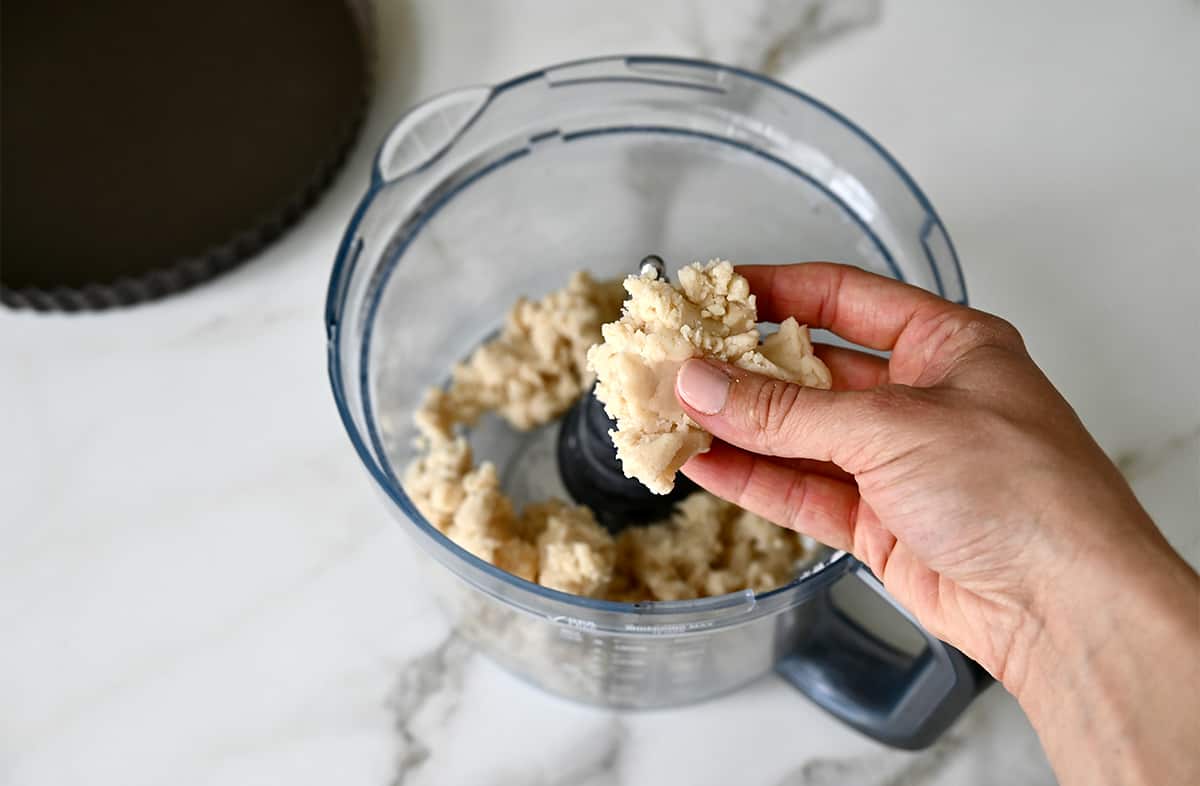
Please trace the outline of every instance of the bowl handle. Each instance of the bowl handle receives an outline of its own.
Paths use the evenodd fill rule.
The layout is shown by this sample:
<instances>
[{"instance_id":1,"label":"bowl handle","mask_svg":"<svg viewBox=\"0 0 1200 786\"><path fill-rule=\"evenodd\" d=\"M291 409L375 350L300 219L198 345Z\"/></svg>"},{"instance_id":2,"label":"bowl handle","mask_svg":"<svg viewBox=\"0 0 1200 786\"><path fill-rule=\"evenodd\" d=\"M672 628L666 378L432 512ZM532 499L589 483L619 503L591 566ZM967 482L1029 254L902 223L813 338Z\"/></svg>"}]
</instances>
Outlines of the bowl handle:
<instances>
[{"instance_id":1,"label":"bowl handle","mask_svg":"<svg viewBox=\"0 0 1200 786\"><path fill-rule=\"evenodd\" d=\"M799 646L776 665L777 671L796 688L840 720L876 740L898 748L913 750L928 746L939 737L993 680L981 667L954 648L931 635L885 591L878 579L863 565L856 561L847 580L862 580L919 630L926 642L926 649L914 656L899 651L860 626L835 607L828 591L812 600L818 605L814 628Z\"/></svg>"},{"instance_id":2,"label":"bowl handle","mask_svg":"<svg viewBox=\"0 0 1200 786\"><path fill-rule=\"evenodd\" d=\"M435 161L468 129L488 104L493 94L493 89L485 85L458 89L434 97L418 105L405 114L388 133L375 160L374 177L377 182L389 183L423 168Z\"/></svg>"}]
</instances>

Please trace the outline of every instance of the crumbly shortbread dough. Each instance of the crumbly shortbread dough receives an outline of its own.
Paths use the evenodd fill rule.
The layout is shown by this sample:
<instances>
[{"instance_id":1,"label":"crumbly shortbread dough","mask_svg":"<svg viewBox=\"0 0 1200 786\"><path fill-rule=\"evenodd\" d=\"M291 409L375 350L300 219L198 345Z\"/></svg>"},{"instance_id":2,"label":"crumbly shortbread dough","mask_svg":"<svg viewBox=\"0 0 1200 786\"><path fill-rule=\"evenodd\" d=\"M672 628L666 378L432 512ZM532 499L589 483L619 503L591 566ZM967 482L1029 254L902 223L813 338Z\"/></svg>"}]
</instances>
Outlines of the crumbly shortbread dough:
<instances>
[{"instance_id":1,"label":"crumbly shortbread dough","mask_svg":"<svg viewBox=\"0 0 1200 786\"><path fill-rule=\"evenodd\" d=\"M798 564L815 554L816 542L703 491L691 495L678 505L668 521L644 527L629 527L617 539L618 569L608 591L609 599L636 601L647 597L659 600L681 600L751 589L761 593L780 586L793 579Z\"/></svg>"},{"instance_id":2,"label":"crumbly shortbread dough","mask_svg":"<svg viewBox=\"0 0 1200 786\"><path fill-rule=\"evenodd\" d=\"M683 501L665 522L625 529L617 539L597 523L590 509L555 499L528 505L519 512L501 489L495 467L487 461L475 467L470 445L459 429L473 424L484 411L495 411L518 429L533 428L558 417L592 382L585 361L588 348L601 339L601 325L619 317L622 291L620 282L597 282L581 272L572 278L567 288L536 302L522 300L514 306L500 334L455 368L449 387L431 389L413 418L420 435L418 454L406 470L403 486L419 510L434 526L471 553L525 579L572 594L623 601L686 599L746 589L766 591L790 580L798 563L814 555L816 543L702 491ZM792 362L791 351L771 363Z\"/></svg>"},{"instance_id":3,"label":"crumbly shortbread dough","mask_svg":"<svg viewBox=\"0 0 1200 786\"><path fill-rule=\"evenodd\" d=\"M678 285L649 277L630 276L623 284L629 295L620 320L602 326L603 341L588 352L588 366L597 376L596 394L618 426L612 435L625 476L637 479L653 492L666 495L673 489L675 473L691 457L708 449L712 438L686 414L675 396L675 377L684 362L693 357L711 357L750 371L812 387L830 388L831 375L824 363L814 355L807 329L790 317L760 345L755 298L745 280L728 261L714 260L705 265L697 262L678 271Z\"/></svg>"},{"instance_id":4,"label":"crumbly shortbread dough","mask_svg":"<svg viewBox=\"0 0 1200 786\"><path fill-rule=\"evenodd\" d=\"M540 301L518 300L510 311L499 335L478 348L466 361L454 367L452 384L434 414L445 431L453 421L472 424L483 411L496 411L518 429L528 429L561 415L591 383L593 377L587 367L587 353L603 323L616 317L624 294L618 281L597 282L585 272L574 273L565 289L553 292Z\"/></svg>"}]
</instances>

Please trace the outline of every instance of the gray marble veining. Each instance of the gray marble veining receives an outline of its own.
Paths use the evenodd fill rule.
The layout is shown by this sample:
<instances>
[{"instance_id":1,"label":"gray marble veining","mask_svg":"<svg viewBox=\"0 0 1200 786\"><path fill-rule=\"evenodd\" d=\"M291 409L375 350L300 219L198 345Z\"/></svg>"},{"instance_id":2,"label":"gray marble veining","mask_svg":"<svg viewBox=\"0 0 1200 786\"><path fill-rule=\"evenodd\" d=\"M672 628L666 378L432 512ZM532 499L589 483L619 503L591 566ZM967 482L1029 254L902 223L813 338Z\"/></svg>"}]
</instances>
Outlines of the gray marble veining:
<instances>
[{"instance_id":1,"label":"gray marble veining","mask_svg":"<svg viewBox=\"0 0 1200 786\"><path fill-rule=\"evenodd\" d=\"M945 767L947 760L964 747L964 739L960 730L948 734L928 749L916 754L886 753L863 757L821 757L810 760L778 782L777 786L841 786L850 783L866 786L926 786Z\"/></svg>"},{"instance_id":2,"label":"gray marble veining","mask_svg":"<svg viewBox=\"0 0 1200 786\"><path fill-rule=\"evenodd\" d=\"M690 0L683 4L685 28L700 57L730 63L774 75L821 47L832 43L845 34L879 21L882 5L881 0L754 0L748 2L730 3L719 0Z\"/></svg>"},{"instance_id":3,"label":"gray marble veining","mask_svg":"<svg viewBox=\"0 0 1200 786\"><path fill-rule=\"evenodd\" d=\"M1194 425L1188 429L1177 433L1157 442L1122 452L1113 458L1115 463L1129 481L1133 482L1158 470L1167 462L1178 459L1200 441L1200 425ZM1196 492L1200 495L1200 486Z\"/></svg>"},{"instance_id":4,"label":"gray marble veining","mask_svg":"<svg viewBox=\"0 0 1200 786\"><path fill-rule=\"evenodd\" d=\"M600 744L594 747L592 754L584 758L574 767L558 776L546 781L545 786L620 786L621 757L628 731L619 716L614 715L603 731Z\"/></svg>"},{"instance_id":5,"label":"gray marble veining","mask_svg":"<svg viewBox=\"0 0 1200 786\"><path fill-rule=\"evenodd\" d=\"M472 648L456 634L452 633L430 652L416 657L400 668L395 686L387 703L394 717L394 727L401 747L396 759L392 786L404 786L412 772L421 766L430 756L430 743L424 736L422 728L431 722L436 729L446 723L458 709L464 666L473 654Z\"/></svg>"}]
</instances>

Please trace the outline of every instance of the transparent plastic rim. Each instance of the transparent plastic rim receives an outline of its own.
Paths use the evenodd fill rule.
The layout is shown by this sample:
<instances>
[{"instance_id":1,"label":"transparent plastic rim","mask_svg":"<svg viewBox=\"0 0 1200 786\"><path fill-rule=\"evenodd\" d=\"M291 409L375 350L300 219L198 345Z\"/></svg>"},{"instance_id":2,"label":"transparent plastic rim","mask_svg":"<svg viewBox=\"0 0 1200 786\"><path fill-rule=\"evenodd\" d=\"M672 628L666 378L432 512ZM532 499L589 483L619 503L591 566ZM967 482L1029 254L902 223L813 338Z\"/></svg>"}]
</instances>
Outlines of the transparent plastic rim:
<instances>
[{"instance_id":1,"label":"transparent plastic rim","mask_svg":"<svg viewBox=\"0 0 1200 786\"><path fill-rule=\"evenodd\" d=\"M618 602L582 597L547 588L504 571L466 551L426 520L409 498L387 461L377 462L372 448L384 455L374 427L374 419L369 403L368 364L365 355L360 364L360 381L365 419L370 433L365 440L351 414L342 378L339 326L349 288L345 285L354 271L360 248L353 243L360 223L380 191L398 180L385 183L378 175L377 165L370 185L352 215L338 248L327 292L325 317L329 377L339 415L356 452L381 490L433 543L473 567L523 592L590 611L646 615L731 611L745 612L748 597L756 607L787 608L784 597L823 578L830 582L847 571L853 560L845 551L836 551L799 574L793 581L762 594L747 590L726 595L679 601ZM726 65L684 58L648 56L590 58L558 64L519 76L495 86L490 99L557 68L606 62L636 61L721 69L781 92L827 115L846 130L868 144L897 175L928 214L930 225L939 225L945 235L964 303L966 299L965 281L954 245L931 202L904 168L880 143L842 114L805 93L757 73ZM435 214L465 188L512 160L511 156L474 174L451 192L443 195L434 209L425 213L420 221L408 229L406 241L397 245L391 267L397 266L407 245ZM937 287L945 292L935 264L929 260ZM364 337L364 347L371 330L374 311L372 307ZM898 279L905 280L900 270L891 266ZM512 604L515 599L503 596L502 601ZM482 592L495 594L480 586Z\"/></svg>"}]
</instances>

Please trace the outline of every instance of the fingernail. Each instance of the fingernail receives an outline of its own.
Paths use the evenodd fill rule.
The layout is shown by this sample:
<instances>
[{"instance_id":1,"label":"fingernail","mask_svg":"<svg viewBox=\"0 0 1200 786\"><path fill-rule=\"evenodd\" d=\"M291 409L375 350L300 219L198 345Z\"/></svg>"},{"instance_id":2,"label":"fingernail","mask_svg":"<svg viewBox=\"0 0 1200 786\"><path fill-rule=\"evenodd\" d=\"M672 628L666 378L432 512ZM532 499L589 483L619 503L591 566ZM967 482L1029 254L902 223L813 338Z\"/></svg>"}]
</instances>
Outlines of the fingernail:
<instances>
[{"instance_id":1,"label":"fingernail","mask_svg":"<svg viewBox=\"0 0 1200 786\"><path fill-rule=\"evenodd\" d=\"M690 406L704 414L715 414L721 411L727 399L730 383L730 379L722 370L699 359L689 359L681 368L677 378L677 386L680 396Z\"/></svg>"}]
</instances>

